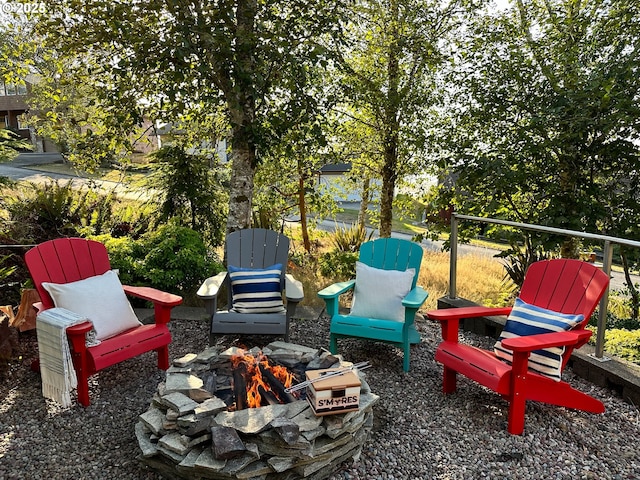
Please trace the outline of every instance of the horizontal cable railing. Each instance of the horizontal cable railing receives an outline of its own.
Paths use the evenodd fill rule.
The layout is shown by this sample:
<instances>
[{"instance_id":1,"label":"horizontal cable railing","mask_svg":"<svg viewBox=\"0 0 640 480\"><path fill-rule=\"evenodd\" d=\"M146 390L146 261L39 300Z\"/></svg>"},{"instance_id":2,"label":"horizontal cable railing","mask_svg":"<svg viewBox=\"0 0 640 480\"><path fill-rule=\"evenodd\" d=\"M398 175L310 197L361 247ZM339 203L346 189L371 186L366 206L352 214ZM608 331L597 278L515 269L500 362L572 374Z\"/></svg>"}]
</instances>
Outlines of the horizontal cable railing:
<instances>
[{"instance_id":1,"label":"horizontal cable railing","mask_svg":"<svg viewBox=\"0 0 640 480\"><path fill-rule=\"evenodd\" d=\"M529 230L599 241L603 242L603 271L610 276L611 271L613 250L612 245L617 244L640 248L640 242L616 237L557 228L490 218L465 215L453 213L451 217L450 260L449 298L456 299L458 228L458 221L467 221L503 225L525 230ZM599 304L595 357L599 359L604 359L604 341L608 304L608 288Z\"/></svg>"}]
</instances>

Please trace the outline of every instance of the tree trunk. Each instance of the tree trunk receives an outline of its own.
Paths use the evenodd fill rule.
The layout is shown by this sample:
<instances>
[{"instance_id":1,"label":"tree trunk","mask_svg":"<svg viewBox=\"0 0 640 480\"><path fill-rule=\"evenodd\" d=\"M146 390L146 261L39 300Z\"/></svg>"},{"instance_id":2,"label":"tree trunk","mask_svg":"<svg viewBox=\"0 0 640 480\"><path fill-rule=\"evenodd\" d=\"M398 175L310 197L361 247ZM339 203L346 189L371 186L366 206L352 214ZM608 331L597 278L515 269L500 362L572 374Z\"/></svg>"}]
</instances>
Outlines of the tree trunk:
<instances>
[{"instance_id":1,"label":"tree trunk","mask_svg":"<svg viewBox=\"0 0 640 480\"><path fill-rule=\"evenodd\" d=\"M242 229L249 228L251 224L252 200L255 170L255 152L251 149L247 147L242 148L234 144L232 152L232 166L230 182L229 203L229 210L227 222L227 233Z\"/></svg>"},{"instance_id":2,"label":"tree trunk","mask_svg":"<svg viewBox=\"0 0 640 480\"><path fill-rule=\"evenodd\" d=\"M640 314L640 292L636 288L630 275L630 269L628 259L626 253L623 248L621 248L620 255L624 271L626 285L631 298L631 317L633 320L637 320Z\"/></svg>"},{"instance_id":3,"label":"tree trunk","mask_svg":"<svg viewBox=\"0 0 640 480\"><path fill-rule=\"evenodd\" d=\"M371 198L370 182L370 178L366 177L363 181L360 206L358 217L358 225L363 231L366 227L366 216L368 208L368 204Z\"/></svg>"},{"instance_id":4,"label":"tree trunk","mask_svg":"<svg viewBox=\"0 0 640 480\"><path fill-rule=\"evenodd\" d=\"M393 201L397 175L399 128L398 114L399 110L399 96L398 92L400 75L399 62L398 28L399 14L398 0L391 0L389 10L390 20L389 33L388 56L387 61L388 89L385 110L383 141L384 145L384 165L382 171L382 185L380 207L380 237L390 237L393 217Z\"/></svg>"},{"instance_id":5,"label":"tree trunk","mask_svg":"<svg viewBox=\"0 0 640 480\"><path fill-rule=\"evenodd\" d=\"M232 163L229 198L229 213L227 223L227 233L237 230L251 227L252 202L256 164L256 145L254 136L255 124L255 60L254 53L257 48L255 29L255 20L257 13L257 0L237 0L236 19L237 23L236 38L237 47L236 51L237 69L232 72L233 84L231 91L225 93L228 107L232 132L231 159Z\"/></svg>"},{"instance_id":6,"label":"tree trunk","mask_svg":"<svg viewBox=\"0 0 640 480\"><path fill-rule=\"evenodd\" d=\"M302 235L303 239L303 244L306 251L308 254L310 252L311 248L307 224L306 213L305 188L305 179L302 167L299 160L298 165L299 184L298 187L298 199L300 218Z\"/></svg>"}]
</instances>

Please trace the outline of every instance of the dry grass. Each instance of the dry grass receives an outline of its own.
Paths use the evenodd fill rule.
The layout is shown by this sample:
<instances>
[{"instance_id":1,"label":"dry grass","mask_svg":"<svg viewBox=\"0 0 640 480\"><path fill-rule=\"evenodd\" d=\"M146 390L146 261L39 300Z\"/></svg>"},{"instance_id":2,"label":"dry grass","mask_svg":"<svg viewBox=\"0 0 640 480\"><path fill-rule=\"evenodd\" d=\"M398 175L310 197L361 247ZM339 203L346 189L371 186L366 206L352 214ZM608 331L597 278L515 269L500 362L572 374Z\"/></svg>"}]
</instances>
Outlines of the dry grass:
<instances>
[{"instance_id":1,"label":"dry grass","mask_svg":"<svg viewBox=\"0 0 640 480\"><path fill-rule=\"evenodd\" d=\"M457 296L488 306L502 306L511 303L512 299L509 295L509 287L504 284L503 279L505 272L503 266L498 260L485 255L467 255L458 257L457 280ZM301 305L305 305L319 307L325 304L317 295L317 291L341 279L327 278L320 275L313 259L329 249L329 234L319 234L313 239L314 245L312 254L304 261L289 266L289 272L304 284L305 298ZM437 300L449 292L449 253L425 251L419 276L418 284L429 292L429 297L421 310L424 311L437 308ZM287 232L292 238L294 245L298 243L296 236L298 232ZM348 301L348 298L341 298L341 302Z\"/></svg>"},{"instance_id":2,"label":"dry grass","mask_svg":"<svg viewBox=\"0 0 640 480\"><path fill-rule=\"evenodd\" d=\"M497 259L483 255L468 254L458 257L456 289L457 296L486 306L501 306L509 304L512 300L509 296L510 288L504 284L503 278L505 273L504 267ZM423 310L436 309L437 299L447 294L449 290L449 252L433 252L425 251L419 276L418 284L430 293Z\"/></svg>"}]
</instances>

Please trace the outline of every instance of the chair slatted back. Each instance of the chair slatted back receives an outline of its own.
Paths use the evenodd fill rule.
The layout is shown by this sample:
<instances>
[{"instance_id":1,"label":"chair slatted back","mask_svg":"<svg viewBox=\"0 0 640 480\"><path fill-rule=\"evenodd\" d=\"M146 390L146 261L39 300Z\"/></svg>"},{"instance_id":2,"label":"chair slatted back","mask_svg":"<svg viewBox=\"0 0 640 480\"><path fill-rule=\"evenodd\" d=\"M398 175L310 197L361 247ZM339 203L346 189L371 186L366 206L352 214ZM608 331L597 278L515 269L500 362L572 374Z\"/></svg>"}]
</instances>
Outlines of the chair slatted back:
<instances>
[{"instance_id":1,"label":"chair slatted back","mask_svg":"<svg viewBox=\"0 0 640 480\"><path fill-rule=\"evenodd\" d=\"M412 288L415 288L417 281L423 254L423 249L418 243L393 238L382 238L363 243L360 248L359 260L363 263L374 268L389 270L399 270L403 271L412 268L416 269L412 284Z\"/></svg>"},{"instance_id":2,"label":"chair slatted back","mask_svg":"<svg viewBox=\"0 0 640 480\"><path fill-rule=\"evenodd\" d=\"M104 245L100 242L78 238L60 238L45 242L27 251L25 255L25 262L32 278L36 289L45 308L50 308L54 306L52 299L42 286L42 282L63 283L69 283L105 273L111 268L107 251Z\"/></svg>"},{"instance_id":3,"label":"chair slatted back","mask_svg":"<svg viewBox=\"0 0 640 480\"><path fill-rule=\"evenodd\" d=\"M232 232L227 235L225 244L227 265L243 268L252 268L261 269L278 263L283 264L281 285L284 289L284 277L287 268L290 240L285 235L272 230L257 228L259 229L243 229ZM232 305L231 288L228 292L229 305Z\"/></svg>"},{"instance_id":4,"label":"chair slatted back","mask_svg":"<svg viewBox=\"0 0 640 480\"><path fill-rule=\"evenodd\" d=\"M532 263L525 275L525 279L519 295L521 299L528 303L555 311L568 314L583 314L585 319L581 326L585 326L609 284L609 279L603 271L594 265L584 261L569 259L554 259Z\"/></svg>"}]
</instances>

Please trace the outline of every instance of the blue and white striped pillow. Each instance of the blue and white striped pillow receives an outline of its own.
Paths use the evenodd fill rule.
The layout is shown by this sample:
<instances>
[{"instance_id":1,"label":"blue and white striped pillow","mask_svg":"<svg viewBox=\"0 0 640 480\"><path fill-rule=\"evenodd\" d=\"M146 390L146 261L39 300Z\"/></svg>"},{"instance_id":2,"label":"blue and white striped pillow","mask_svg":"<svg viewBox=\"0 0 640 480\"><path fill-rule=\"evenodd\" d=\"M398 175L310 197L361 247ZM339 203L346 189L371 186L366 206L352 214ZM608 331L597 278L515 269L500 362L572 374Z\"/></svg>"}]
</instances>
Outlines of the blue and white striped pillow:
<instances>
[{"instance_id":1,"label":"blue and white striped pillow","mask_svg":"<svg viewBox=\"0 0 640 480\"><path fill-rule=\"evenodd\" d=\"M516 298L514 306L499 339L494 346L495 355L510 364L513 360L512 351L502 347L502 340L512 338L537 334L566 331L570 330L582 322L584 318L582 314L576 315L559 313L540 307L528 304L519 298ZM562 357L565 347L552 347L544 349L533 351L529 358L529 370L560 382L561 375Z\"/></svg>"},{"instance_id":2,"label":"blue and white striped pillow","mask_svg":"<svg viewBox=\"0 0 640 480\"><path fill-rule=\"evenodd\" d=\"M282 269L282 264L276 264L263 269L254 269L229 266L228 269L231 282L233 306L232 310L239 313L280 313L284 312L281 283Z\"/></svg>"}]
</instances>

